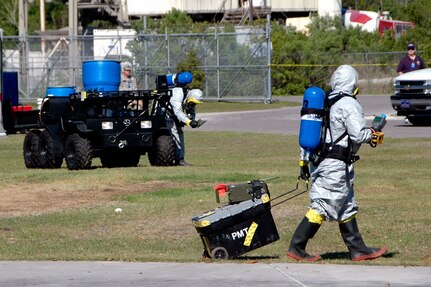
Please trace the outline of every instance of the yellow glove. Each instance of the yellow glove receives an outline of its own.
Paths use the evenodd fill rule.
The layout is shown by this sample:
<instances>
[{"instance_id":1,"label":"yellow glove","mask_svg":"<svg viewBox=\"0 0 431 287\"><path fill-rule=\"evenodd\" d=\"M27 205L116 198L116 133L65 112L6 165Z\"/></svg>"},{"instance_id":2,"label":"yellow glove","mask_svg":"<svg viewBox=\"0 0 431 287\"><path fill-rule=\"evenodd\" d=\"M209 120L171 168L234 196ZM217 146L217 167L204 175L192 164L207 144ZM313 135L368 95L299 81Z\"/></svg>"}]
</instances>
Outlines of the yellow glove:
<instances>
[{"instance_id":1,"label":"yellow glove","mask_svg":"<svg viewBox=\"0 0 431 287\"><path fill-rule=\"evenodd\" d=\"M378 132L371 129L372 133L371 138L369 143L371 147L375 148L378 145L383 143L384 137L384 133L382 132Z\"/></svg>"}]
</instances>

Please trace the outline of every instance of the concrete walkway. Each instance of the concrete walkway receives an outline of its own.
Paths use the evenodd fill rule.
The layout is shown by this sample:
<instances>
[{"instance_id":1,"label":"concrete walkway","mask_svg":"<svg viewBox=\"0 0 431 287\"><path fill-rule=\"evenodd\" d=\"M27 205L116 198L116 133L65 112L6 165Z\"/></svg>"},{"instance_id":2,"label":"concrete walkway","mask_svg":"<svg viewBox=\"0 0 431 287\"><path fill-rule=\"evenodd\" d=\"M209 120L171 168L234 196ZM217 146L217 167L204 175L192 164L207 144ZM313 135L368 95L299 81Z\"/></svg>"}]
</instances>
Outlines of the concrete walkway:
<instances>
[{"instance_id":1,"label":"concrete walkway","mask_svg":"<svg viewBox=\"0 0 431 287\"><path fill-rule=\"evenodd\" d=\"M119 262L33 262L20 261L16 262L0 262L0 286L4 287L33 286L47 287L52 286L69 286L74 287L95 286L149 286L220 287L236 286L259 287L266 286L279 287L343 286L355 287L370 286L382 287L423 286L431 286L431 267L408 267L357 265L346 265L279 263L270 264L262 263L251 264L243 263L236 264L230 263L141 263Z\"/></svg>"}]
</instances>

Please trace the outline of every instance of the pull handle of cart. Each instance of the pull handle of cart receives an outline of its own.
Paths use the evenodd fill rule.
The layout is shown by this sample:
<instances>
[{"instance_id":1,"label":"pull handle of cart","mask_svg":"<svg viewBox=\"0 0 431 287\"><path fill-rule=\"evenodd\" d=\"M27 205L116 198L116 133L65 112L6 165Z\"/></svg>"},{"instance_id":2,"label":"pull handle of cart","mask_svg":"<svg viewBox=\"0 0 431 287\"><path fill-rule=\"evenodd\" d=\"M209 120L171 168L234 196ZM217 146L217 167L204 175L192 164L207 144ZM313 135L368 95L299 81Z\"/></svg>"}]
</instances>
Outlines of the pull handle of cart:
<instances>
[{"instance_id":1,"label":"pull handle of cart","mask_svg":"<svg viewBox=\"0 0 431 287\"><path fill-rule=\"evenodd\" d=\"M215 194L217 203L221 203L220 198L226 195L229 195L229 204L237 203L245 200L252 199L260 199L264 193L270 195L265 181L272 179L279 178L277 177L273 177L268 179L252 180L246 183L242 184L219 184L213 187ZM300 191L299 184L301 179L299 176L295 188L284 193L276 197L271 198L271 203L272 202L295 192L298 191L300 192L297 193L272 205L275 206L285 202L308 191L308 181L305 181L305 189Z\"/></svg>"},{"instance_id":2,"label":"pull handle of cart","mask_svg":"<svg viewBox=\"0 0 431 287\"><path fill-rule=\"evenodd\" d=\"M307 192L309 187L308 181L309 180L305 181L305 189L303 190L299 190L299 186L300 178L298 178L297 181L295 188L292 189L278 196L271 199L272 202L281 198L285 196L293 193L297 191L299 191L299 192L289 197L277 202L274 204L272 204L272 207L274 207L292 199L298 196Z\"/></svg>"}]
</instances>

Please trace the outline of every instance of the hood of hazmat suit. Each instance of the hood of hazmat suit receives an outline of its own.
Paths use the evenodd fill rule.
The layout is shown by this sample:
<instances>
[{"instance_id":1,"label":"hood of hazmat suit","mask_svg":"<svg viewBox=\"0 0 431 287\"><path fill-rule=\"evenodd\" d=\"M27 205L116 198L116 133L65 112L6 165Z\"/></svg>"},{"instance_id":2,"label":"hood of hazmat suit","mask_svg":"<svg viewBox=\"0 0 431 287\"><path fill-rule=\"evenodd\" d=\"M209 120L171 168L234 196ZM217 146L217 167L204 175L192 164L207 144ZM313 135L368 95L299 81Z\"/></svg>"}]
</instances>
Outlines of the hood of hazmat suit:
<instances>
[{"instance_id":1,"label":"hood of hazmat suit","mask_svg":"<svg viewBox=\"0 0 431 287\"><path fill-rule=\"evenodd\" d=\"M193 103L198 104L202 103L203 97L203 92L199 89L192 89L187 93L186 102L187 103Z\"/></svg>"},{"instance_id":2,"label":"hood of hazmat suit","mask_svg":"<svg viewBox=\"0 0 431 287\"><path fill-rule=\"evenodd\" d=\"M336 69L331 78L331 83L332 91L330 95L337 95L341 93L352 96L356 96L356 91L358 88L358 74L356 70L352 67L348 65L342 65Z\"/></svg>"}]
</instances>

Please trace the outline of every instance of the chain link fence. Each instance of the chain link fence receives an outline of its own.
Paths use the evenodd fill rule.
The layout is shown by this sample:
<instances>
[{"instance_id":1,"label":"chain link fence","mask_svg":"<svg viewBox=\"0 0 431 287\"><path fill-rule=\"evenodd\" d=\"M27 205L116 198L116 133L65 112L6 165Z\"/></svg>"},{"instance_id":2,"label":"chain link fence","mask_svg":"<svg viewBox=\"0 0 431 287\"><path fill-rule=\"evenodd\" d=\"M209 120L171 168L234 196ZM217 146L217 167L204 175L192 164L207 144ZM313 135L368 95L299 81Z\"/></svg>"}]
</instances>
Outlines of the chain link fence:
<instances>
[{"instance_id":1,"label":"chain link fence","mask_svg":"<svg viewBox=\"0 0 431 287\"><path fill-rule=\"evenodd\" d=\"M156 75L178 72L175 67L193 50L199 63L197 68L204 72L205 78L202 88L206 99L213 100L238 100L272 102L272 70L287 69L303 73L312 72L325 81L329 81L330 75L338 65L271 65L271 40L268 26L262 28L243 28L231 33L221 32L215 29L213 33L191 34L151 34L115 31L113 35L104 35L103 32L75 37L62 36L28 37L24 39L17 37L3 37L3 71L17 72L20 97L21 102L31 102L45 95L47 86L75 86L78 92L82 87L82 62L89 60L101 60L106 59L131 62L139 89L154 89ZM392 81L396 74L396 66L404 53L364 53L340 55L340 63L353 65L360 75L362 93L390 93L392 89Z\"/></svg>"},{"instance_id":2,"label":"chain link fence","mask_svg":"<svg viewBox=\"0 0 431 287\"><path fill-rule=\"evenodd\" d=\"M346 53L334 55L333 53L326 53L316 52L314 58L320 59L318 63L308 64L272 64L274 77L272 80L274 88L280 87L280 78L276 75L283 74L295 75L293 78L300 80L304 77L311 85L324 86L330 87L330 78L333 72L341 65L345 64L353 66L357 71L359 75L359 80L360 92L363 94L389 94L393 92L393 79L398 76L396 69L402 57L407 54L404 52L381 52L359 53ZM293 80L288 82L281 82L287 85L296 85ZM298 81L302 86L304 82ZM300 86L301 90L304 87Z\"/></svg>"},{"instance_id":3,"label":"chain link fence","mask_svg":"<svg viewBox=\"0 0 431 287\"><path fill-rule=\"evenodd\" d=\"M358 72L360 89L361 93L368 94L385 94L393 92L393 79L398 75L396 71L398 65L401 59L407 53L403 52L375 52L371 53L352 53L344 55L344 63L352 65ZM335 70L336 66L332 69Z\"/></svg>"},{"instance_id":4,"label":"chain link fence","mask_svg":"<svg viewBox=\"0 0 431 287\"><path fill-rule=\"evenodd\" d=\"M265 101L271 98L270 76L270 52L268 48L269 38L265 29L257 29L245 28L231 33L222 33L215 30L214 33L196 34L138 34L126 35L122 34L112 35L97 34L74 37L63 36L29 37L22 39L18 37L3 37L3 53L4 71L17 72L21 100L28 101L45 96L46 87L59 86L74 86L79 91L82 87L82 62L89 60L102 60L106 59L131 62L139 89L154 89L156 76L162 74L177 73L176 66L193 50L199 63L197 68L205 73L205 80L202 88L207 99L231 100L240 99Z\"/></svg>"}]
</instances>

